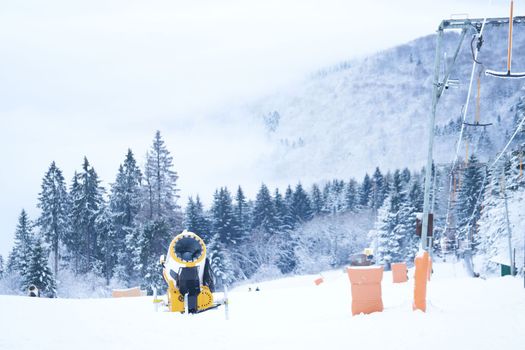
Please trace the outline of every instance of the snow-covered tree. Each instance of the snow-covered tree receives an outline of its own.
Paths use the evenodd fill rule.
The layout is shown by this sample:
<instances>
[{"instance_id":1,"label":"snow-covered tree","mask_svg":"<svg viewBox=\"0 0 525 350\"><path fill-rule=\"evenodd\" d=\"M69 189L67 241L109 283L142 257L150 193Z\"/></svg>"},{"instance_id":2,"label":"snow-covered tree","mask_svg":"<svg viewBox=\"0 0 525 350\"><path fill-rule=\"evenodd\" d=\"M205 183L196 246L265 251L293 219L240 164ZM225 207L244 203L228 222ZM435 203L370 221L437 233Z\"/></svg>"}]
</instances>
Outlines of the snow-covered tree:
<instances>
[{"instance_id":1,"label":"snow-covered tree","mask_svg":"<svg viewBox=\"0 0 525 350\"><path fill-rule=\"evenodd\" d=\"M7 271L15 273L23 277L26 272L29 260L32 254L31 249L35 238L32 229L33 225L24 208L20 213L14 237L14 245L8 257L7 266Z\"/></svg>"},{"instance_id":2,"label":"snow-covered tree","mask_svg":"<svg viewBox=\"0 0 525 350\"><path fill-rule=\"evenodd\" d=\"M142 287L150 291L154 288L160 289L165 284L162 277L162 272L159 263L159 257L165 253L170 241L171 236L169 227L165 221L150 221L145 224L128 237L134 240L133 261L136 274L137 274ZM164 240L159 240L159 237L164 237Z\"/></svg>"},{"instance_id":3,"label":"snow-covered tree","mask_svg":"<svg viewBox=\"0 0 525 350\"><path fill-rule=\"evenodd\" d=\"M295 270L300 273L317 273L324 270L343 266L348 264L350 255L362 251L368 244L367 233L370 229L373 223L369 212L363 211L357 212L346 212L333 215L318 216L298 228L292 232L292 238L295 245L295 253L296 265Z\"/></svg>"},{"instance_id":4,"label":"snow-covered tree","mask_svg":"<svg viewBox=\"0 0 525 350\"><path fill-rule=\"evenodd\" d=\"M194 201L192 197L189 198L188 203L186 207L185 222L184 227L189 231L195 233L201 237L206 243L212 239L212 228L211 223L204 211L203 206L198 195Z\"/></svg>"},{"instance_id":5,"label":"snow-covered tree","mask_svg":"<svg viewBox=\"0 0 525 350\"><path fill-rule=\"evenodd\" d=\"M236 193L235 198L234 211L235 221L237 225L236 231L238 232L239 236L238 240L243 241L247 237L250 227L250 210L249 205L243 191L241 187L239 186Z\"/></svg>"},{"instance_id":6,"label":"snow-covered tree","mask_svg":"<svg viewBox=\"0 0 525 350\"><path fill-rule=\"evenodd\" d=\"M68 234L65 240L74 263L73 269L77 273L85 273L92 270L98 263L98 258L100 257L99 242L99 237L96 227L96 221L104 202L103 196L104 190L100 185L100 181L96 172L85 156L81 172L74 175L73 182L70 192L71 207L70 214L71 229Z\"/></svg>"},{"instance_id":7,"label":"snow-covered tree","mask_svg":"<svg viewBox=\"0 0 525 350\"><path fill-rule=\"evenodd\" d=\"M416 178L412 183L408 196L409 203L414 207L417 212L421 212L423 211L423 207L424 195L422 187L419 181L420 180Z\"/></svg>"},{"instance_id":8,"label":"snow-covered tree","mask_svg":"<svg viewBox=\"0 0 525 350\"><path fill-rule=\"evenodd\" d=\"M291 213L283 197L276 188L274 196L274 207L275 207L278 224L278 228L275 239L280 249L280 257L277 264L282 273L290 273L295 267L295 263L296 261L294 252L295 250L295 243L291 237L291 232L293 220L292 221Z\"/></svg>"},{"instance_id":9,"label":"snow-covered tree","mask_svg":"<svg viewBox=\"0 0 525 350\"><path fill-rule=\"evenodd\" d=\"M323 197L318 185L317 184L313 184L312 186L311 195L310 195L312 199L312 206L313 214L316 215L321 215L323 211L324 205L325 205Z\"/></svg>"},{"instance_id":10,"label":"snow-covered tree","mask_svg":"<svg viewBox=\"0 0 525 350\"><path fill-rule=\"evenodd\" d=\"M46 250L40 237L35 237L35 238L31 247L31 253L23 278L23 290L27 290L30 285L33 285L37 287L42 295L50 297L56 297L56 284L51 270L48 265L48 256L49 254Z\"/></svg>"},{"instance_id":11,"label":"snow-covered tree","mask_svg":"<svg viewBox=\"0 0 525 350\"><path fill-rule=\"evenodd\" d=\"M463 174L456 207L456 213L459 230L458 235L458 239L463 245L463 249L475 249L478 243L477 241L476 226L480 216L482 197L478 203L478 198L483 180L483 173L476 155L472 155L469 159L469 162Z\"/></svg>"},{"instance_id":12,"label":"snow-covered tree","mask_svg":"<svg viewBox=\"0 0 525 350\"><path fill-rule=\"evenodd\" d=\"M324 212L332 214L339 213L345 210L345 186L344 181L340 180L334 180L328 183L324 194Z\"/></svg>"},{"instance_id":13,"label":"snow-covered tree","mask_svg":"<svg viewBox=\"0 0 525 350\"><path fill-rule=\"evenodd\" d=\"M394 262L399 262L403 261L408 262L412 261L417 251L418 240L415 236L415 208L407 198L408 197L404 187L406 176L402 174L398 169L393 173L389 196L378 212L378 216L375 230L378 262L387 265Z\"/></svg>"},{"instance_id":14,"label":"snow-covered tree","mask_svg":"<svg viewBox=\"0 0 525 350\"><path fill-rule=\"evenodd\" d=\"M371 201L372 187L372 181L368 173L366 173L359 191L359 205L360 205L364 207L368 207L369 206Z\"/></svg>"},{"instance_id":15,"label":"snow-covered tree","mask_svg":"<svg viewBox=\"0 0 525 350\"><path fill-rule=\"evenodd\" d=\"M211 210L212 218L212 229L213 237L211 246L212 256L211 262L214 273L225 283L230 284L234 279L235 274L231 255L237 253L239 248L238 241L238 236L236 231L237 225L235 219L231 195L227 188L223 187L215 192L214 198Z\"/></svg>"},{"instance_id":16,"label":"snow-covered tree","mask_svg":"<svg viewBox=\"0 0 525 350\"><path fill-rule=\"evenodd\" d=\"M176 171L173 170L173 158L167 149L159 131L157 131L154 138L152 146L146 157L145 176L145 206L146 216L148 220L164 220L174 227L177 217L176 213L179 209L177 202L179 197L177 185L178 176Z\"/></svg>"},{"instance_id":17,"label":"snow-covered tree","mask_svg":"<svg viewBox=\"0 0 525 350\"><path fill-rule=\"evenodd\" d=\"M119 247L123 245L123 242L118 238L109 208L102 206L96 220L95 225L96 231L97 231L100 256L97 258L100 262L100 274L104 276L108 285L117 267L119 255Z\"/></svg>"},{"instance_id":18,"label":"snow-covered tree","mask_svg":"<svg viewBox=\"0 0 525 350\"><path fill-rule=\"evenodd\" d=\"M68 214L69 204L68 196L62 171L56 166L55 162L52 162L42 181L41 191L39 195L37 207L41 209L41 214L36 222L47 243L51 244L51 249L53 257L53 267L54 275L57 276L58 274L60 255L60 246L63 244L69 229L69 218Z\"/></svg>"},{"instance_id":19,"label":"snow-covered tree","mask_svg":"<svg viewBox=\"0 0 525 350\"><path fill-rule=\"evenodd\" d=\"M256 199L252 215L252 229L258 229L262 230L266 232L273 233L278 230L278 223L276 219L276 213L273 201L269 191L266 185L262 184L260 189L256 196Z\"/></svg>"},{"instance_id":20,"label":"snow-covered tree","mask_svg":"<svg viewBox=\"0 0 525 350\"><path fill-rule=\"evenodd\" d=\"M350 211L355 211L356 208L359 202L358 193L358 187L357 183L355 179L350 179L347 184L346 186L345 195L345 210Z\"/></svg>"},{"instance_id":21,"label":"snow-covered tree","mask_svg":"<svg viewBox=\"0 0 525 350\"><path fill-rule=\"evenodd\" d=\"M300 183L296 185L296 186L292 196L292 202L290 207L290 211L294 224L294 228L296 224L301 224L308 221L312 219L313 215L311 204L311 202L307 194Z\"/></svg>"},{"instance_id":22,"label":"snow-covered tree","mask_svg":"<svg viewBox=\"0 0 525 350\"><path fill-rule=\"evenodd\" d=\"M212 216L212 231L215 238L220 240L226 247L233 247L237 242L237 235L236 228L237 226L233 209L232 199L229 190L225 187L224 187L215 192L214 198L211 210Z\"/></svg>"},{"instance_id":23,"label":"snow-covered tree","mask_svg":"<svg viewBox=\"0 0 525 350\"><path fill-rule=\"evenodd\" d=\"M137 264L134 270L139 271L144 285L150 288L154 286L159 287L163 281L159 272L158 263L159 256L164 253L175 232L182 230L183 216L177 203L179 197L177 185L178 175L173 169L173 158L167 149L159 131L156 131L152 146L146 157L146 164L144 174L144 185L143 190L144 196L142 210L140 214L141 221L133 235L133 240L127 240L135 243L134 252L134 259Z\"/></svg>"},{"instance_id":24,"label":"snow-covered tree","mask_svg":"<svg viewBox=\"0 0 525 350\"><path fill-rule=\"evenodd\" d=\"M111 185L111 192L109 198L109 207L112 224L115 236L115 247L117 258L117 265L118 274L120 279L126 280L132 275L133 265L131 258L132 252L135 248L133 239L127 239L128 236L132 236L133 232L139 223L138 216L142 207L142 195L141 191L142 175L132 152L129 148L124 161L119 167L115 182ZM126 245L127 241L131 246Z\"/></svg>"},{"instance_id":25,"label":"snow-covered tree","mask_svg":"<svg viewBox=\"0 0 525 350\"><path fill-rule=\"evenodd\" d=\"M0 281L3 277L5 272L4 260L2 255L0 255Z\"/></svg>"},{"instance_id":26,"label":"snow-covered tree","mask_svg":"<svg viewBox=\"0 0 525 350\"><path fill-rule=\"evenodd\" d=\"M371 207L376 210L381 207L387 194L388 190L385 181L384 177L379 168L377 166L372 177Z\"/></svg>"}]
</instances>

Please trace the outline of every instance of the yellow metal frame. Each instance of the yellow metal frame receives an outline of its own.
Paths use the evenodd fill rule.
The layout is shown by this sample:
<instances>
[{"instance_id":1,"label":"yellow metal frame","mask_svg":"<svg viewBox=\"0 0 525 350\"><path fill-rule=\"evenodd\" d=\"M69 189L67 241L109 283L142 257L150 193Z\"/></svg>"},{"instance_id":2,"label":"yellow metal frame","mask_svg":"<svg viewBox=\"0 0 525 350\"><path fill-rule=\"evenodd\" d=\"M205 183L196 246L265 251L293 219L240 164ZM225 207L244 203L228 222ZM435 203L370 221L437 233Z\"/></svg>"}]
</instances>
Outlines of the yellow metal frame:
<instances>
[{"instance_id":1,"label":"yellow metal frame","mask_svg":"<svg viewBox=\"0 0 525 350\"><path fill-rule=\"evenodd\" d=\"M168 283L168 307L170 312L179 312L183 313L185 311L184 300L184 296L180 292L175 286L173 281L171 279ZM213 306L213 295L209 287L205 286L200 286L200 292L197 298L197 307L198 311L202 311L207 309Z\"/></svg>"}]
</instances>

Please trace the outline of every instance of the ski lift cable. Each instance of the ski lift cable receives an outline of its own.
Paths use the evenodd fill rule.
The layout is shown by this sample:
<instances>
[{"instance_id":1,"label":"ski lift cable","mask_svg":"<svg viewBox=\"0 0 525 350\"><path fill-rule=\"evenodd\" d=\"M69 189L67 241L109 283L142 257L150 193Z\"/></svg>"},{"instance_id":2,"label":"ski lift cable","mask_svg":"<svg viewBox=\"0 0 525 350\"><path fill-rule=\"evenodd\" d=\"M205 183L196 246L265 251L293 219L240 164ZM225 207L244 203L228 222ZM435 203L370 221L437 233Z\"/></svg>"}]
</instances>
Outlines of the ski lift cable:
<instances>
[{"instance_id":1,"label":"ski lift cable","mask_svg":"<svg viewBox=\"0 0 525 350\"><path fill-rule=\"evenodd\" d=\"M480 203L483 192L485 187L488 174L497 164L501 158L505 153L510 145L525 123L525 116L524 116L511 137L503 149L498 156L488 168L486 169L480 190L477 197L472 214L467 222L467 230L470 230L471 224L476 212L476 209ZM468 243L470 247L470 242L468 242Z\"/></svg>"},{"instance_id":2,"label":"ski lift cable","mask_svg":"<svg viewBox=\"0 0 525 350\"><path fill-rule=\"evenodd\" d=\"M461 126L460 131L458 138L456 150L455 155L453 159L452 165L449 177L449 193L452 187L452 181L454 174L454 170L458 161L461 144L463 137L467 113L471 95L474 78L475 73L477 65L479 64L477 59L482 45L477 45L475 50L473 53L473 61L470 78L468 91L466 99L466 102L463 107L463 113ZM445 225L443 232L444 234L446 232L449 226L449 218L451 206L451 201L449 195L447 206ZM479 37L482 37L485 26L487 20L487 16L485 16L479 33ZM493 2L490 0L489 5Z\"/></svg>"}]
</instances>

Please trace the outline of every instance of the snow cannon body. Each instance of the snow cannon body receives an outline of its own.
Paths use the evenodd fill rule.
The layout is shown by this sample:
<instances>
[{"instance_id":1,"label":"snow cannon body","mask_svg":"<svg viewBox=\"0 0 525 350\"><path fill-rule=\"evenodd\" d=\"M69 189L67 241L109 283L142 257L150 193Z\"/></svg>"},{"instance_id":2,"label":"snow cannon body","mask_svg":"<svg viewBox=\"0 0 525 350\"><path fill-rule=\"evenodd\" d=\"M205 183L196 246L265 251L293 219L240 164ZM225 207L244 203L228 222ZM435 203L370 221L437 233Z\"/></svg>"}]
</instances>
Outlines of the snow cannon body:
<instances>
[{"instance_id":1,"label":"snow cannon body","mask_svg":"<svg viewBox=\"0 0 525 350\"><path fill-rule=\"evenodd\" d=\"M168 303L169 311L174 312L182 312L195 313L203 311L215 306L213 302L213 295L214 287L212 274L209 262L206 256L206 246L203 240L196 234L185 230L174 238L170 243L166 257L162 256L160 261L163 266L163 276L168 285Z\"/></svg>"}]
</instances>

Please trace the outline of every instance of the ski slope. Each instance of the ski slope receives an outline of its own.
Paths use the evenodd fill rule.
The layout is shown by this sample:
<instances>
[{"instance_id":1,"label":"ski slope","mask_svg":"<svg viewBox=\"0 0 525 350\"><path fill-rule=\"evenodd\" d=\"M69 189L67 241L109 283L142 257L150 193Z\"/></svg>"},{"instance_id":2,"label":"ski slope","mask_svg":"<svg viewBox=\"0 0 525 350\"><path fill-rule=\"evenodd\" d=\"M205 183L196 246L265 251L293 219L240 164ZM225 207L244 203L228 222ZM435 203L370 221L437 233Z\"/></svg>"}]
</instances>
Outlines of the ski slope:
<instances>
[{"instance_id":1,"label":"ski slope","mask_svg":"<svg viewBox=\"0 0 525 350\"><path fill-rule=\"evenodd\" d=\"M331 271L324 274L325 282L317 287L312 281L318 276L299 276L261 283L259 292L252 291L257 285L243 285L230 292L230 319L226 322L223 308L195 315L185 315L161 312L155 313L150 297L119 299L41 299L11 296L0 296L0 349L51 349L55 350L106 349L274 349L464 349L523 349L525 321L525 292L522 279L507 277L484 280L468 278L459 264L435 264L433 279L429 286L429 308L427 313L413 312L411 308L412 279L407 283L393 285L390 272L385 273L382 284L385 312L368 315L351 316L350 284L344 271Z\"/></svg>"}]
</instances>

